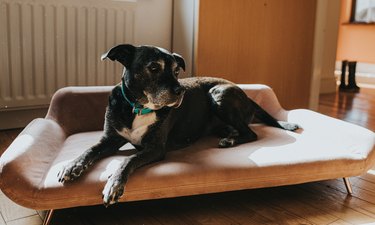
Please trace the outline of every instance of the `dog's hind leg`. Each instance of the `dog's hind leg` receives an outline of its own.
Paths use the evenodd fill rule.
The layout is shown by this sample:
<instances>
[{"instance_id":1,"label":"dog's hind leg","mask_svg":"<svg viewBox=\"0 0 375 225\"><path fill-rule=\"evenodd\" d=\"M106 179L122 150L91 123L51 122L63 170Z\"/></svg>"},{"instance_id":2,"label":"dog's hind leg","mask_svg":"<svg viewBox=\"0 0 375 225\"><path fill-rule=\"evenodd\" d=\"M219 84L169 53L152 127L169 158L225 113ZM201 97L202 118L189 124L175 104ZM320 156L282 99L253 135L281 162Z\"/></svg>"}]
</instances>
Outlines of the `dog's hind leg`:
<instances>
[{"instance_id":1,"label":"dog's hind leg","mask_svg":"<svg viewBox=\"0 0 375 225\"><path fill-rule=\"evenodd\" d=\"M221 138L232 137L238 136L239 134L238 130L236 130L233 126L226 124L215 125L211 130L211 133Z\"/></svg>"},{"instance_id":2,"label":"dog's hind leg","mask_svg":"<svg viewBox=\"0 0 375 225\"><path fill-rule=\"evenodd\" d=\"M259 120L263 123L267 125L283 129L285 130L294 131L300 128L302 128L297 124L291 123L283 121L278 121L268 113L256 103L250 99L249 100L249 104L253 106L254 110L255 110L254 117Z\"/></svg>"},{"instance_id":3,"label":"dog's hind leg","mask_svg":"<svg viewBox=\"0 0 375 225\"><path fill-rule=\"evenodd\" d=\"M237 128L238 130L238 136L230 136L220 139L218 147L225 148L235 146L235 145L249 142L257 140L257 136L255 132L250 129L247 125L243 124L238 124Z\"/></svg>"},{"instance_id":4,"label":"dog's hind leg","mask_svg":"<svg viewBox=\"0 0 375 225\"><path fill-rule=\"evenodd\" d=\"M229 132L227 137L223 138L219 141L219 147L230 147L235 145L253 141L257 139L256 133L251 130L248 126L249 121L251 120L254 115L254 110L248 106L248 99L245 93L240 89L236 86L231 84L224 84L222 85L218 85L213 87L209 90L209 94L211 98L212 108L217 117L229 127L233 128L237 132Z\"/></svg>"}]
</instances>

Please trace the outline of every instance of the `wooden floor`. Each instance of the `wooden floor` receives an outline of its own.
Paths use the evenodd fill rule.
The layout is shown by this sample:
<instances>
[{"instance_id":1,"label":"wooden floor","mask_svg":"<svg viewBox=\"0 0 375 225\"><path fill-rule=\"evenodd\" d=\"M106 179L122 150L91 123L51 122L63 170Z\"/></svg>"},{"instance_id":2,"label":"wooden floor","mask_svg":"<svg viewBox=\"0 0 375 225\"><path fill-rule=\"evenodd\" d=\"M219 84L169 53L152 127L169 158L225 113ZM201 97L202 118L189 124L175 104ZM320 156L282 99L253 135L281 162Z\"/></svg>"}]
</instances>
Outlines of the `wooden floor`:
<instances>
[{"instance_id":1,"label":"wooden floor","mask_svg":"<svg viewBox=\"0 0 375 225\"><path fill-rule=\"evenodd\" d=\"M337 118L359 125L367 128L374 131L375 129L375 90L374 88L361 88L360 93L348 93L328 94L320 96L319 107L319 112Z\"/></svg>"},{"instance_id":2,"label":"wooden floor","mask_svg":"<svg viewBox=\"0 0 375 225\"><path fill-rule=\"evenodd\" d=\"M368 224L375 223L375 170L360 177L351 178L354 193L352 197L348 195L341 179L289 186L242 191L159 200L125 203L112 206L107 209L102 206L86 207L56 210L51 224L72 225L152 224L164 225L195 224L332 224ZM321 95L319 112L338 118L375 130L375 89L362 89L360 94L337 94ZM20 207L10 201L0 191L0 225L37 225L42 223L43 213ZM6 148L19 132L20 130L0 131L0 154Z\"/></svg>"}]
</instances>

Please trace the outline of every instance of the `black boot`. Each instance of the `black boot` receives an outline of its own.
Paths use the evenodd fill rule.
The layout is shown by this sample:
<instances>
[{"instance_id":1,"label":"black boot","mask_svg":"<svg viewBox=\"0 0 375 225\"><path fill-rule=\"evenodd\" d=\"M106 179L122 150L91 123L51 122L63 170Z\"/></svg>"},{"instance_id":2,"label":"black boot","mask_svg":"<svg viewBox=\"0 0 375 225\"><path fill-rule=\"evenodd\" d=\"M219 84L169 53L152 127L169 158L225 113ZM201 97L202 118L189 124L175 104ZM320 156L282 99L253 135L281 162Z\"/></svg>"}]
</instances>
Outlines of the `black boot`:
<instances>
[{"instance_id":1,"label":"black boot","mask_svg":"<svg viewBox=\"0 0 375 225\"><path fill-rule=\"evenodd\" d=\"M339 90L345 90L346 88L346 70L348 62L349 61L346 60L342 61L341 76L339 88Z\"/></svg>"},{"instance_id":2,"label":"black boot","mask_svg":"<svg viewBox=\"0 0 375 225\"><path fill-rule=\"evenodd\" d=\"M350 61L352 62L348 62L349 70L348 80L348 84L346 89L348 89L345 91L354 92L359 92L360 88L357 86L355 78L356 68L356 66L357 62L355 61Z\"/></svg>"}]
</instances>

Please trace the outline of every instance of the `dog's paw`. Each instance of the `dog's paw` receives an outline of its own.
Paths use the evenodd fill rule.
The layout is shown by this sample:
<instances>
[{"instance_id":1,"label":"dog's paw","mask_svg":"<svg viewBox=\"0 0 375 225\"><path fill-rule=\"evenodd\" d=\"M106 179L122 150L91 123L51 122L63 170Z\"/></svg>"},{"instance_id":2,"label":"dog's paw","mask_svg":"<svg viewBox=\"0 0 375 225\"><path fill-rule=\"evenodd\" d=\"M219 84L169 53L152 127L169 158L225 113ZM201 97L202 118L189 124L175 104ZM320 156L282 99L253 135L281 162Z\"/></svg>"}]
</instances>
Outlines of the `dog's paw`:
<instances>
[{"instance_id":1,"label":"dog's paw","mask_svg":"<svg viewBox=\"0 0 375 225\"><path fill-rule=\"evenodd\" d=\"M222 148L226 148L231 147L235 145L235 139L233 138L224 138L220 139L219 143L219 147Z\"/></svg>"},{"instance_id":2,"label":"dog's paw","mask_svg":"<svg viewBox=\"0 0 375 225\"><path fill-rule=\"evenodd\" d=\"M78 161L74 161L66 165L61 169L57 175L58 179L59 182L63 183L67 181L71 181L79 177L82 173L87 167L87 165L85 165L82 163Z\"/></svg>"},{"instance_id":3,"label":"dog's paw","mask_svg":"<svg viewBox=\"0 0 375 225\"><path fill-rule=\"evenodd\" d=\"M295 131L301 128L302 127L298 125L298 124L286 122L284 121L278 121L278 122L281 126L284 129L290 131Z\"/></svg>"},{"instance_id":4,"label":"dog's paw","mask_svg":"<svg viewBox=\"0 0 375 225\"><path fill-rule=\"evenodd\" d=\"M215 131L219 137L224 138L228 138L235 137L239 136L239 134L238 130L237 130L231 126L229 125L226 126L221 128L219 128L219 129Z\"/></svg>"},{"instance_id":5,"label":"dog's paw","mask_svg":"<svg viewBox=\"0 0 375 225\"><path fill-rule=\"evenodd\" d=\"M103 202L104 206L107 207L112 204L117 203L120 197L123 195L125 187L125 183L121 177L116 175L112 175L108 180L102 192Z\"/></svg>"}]
</instances>

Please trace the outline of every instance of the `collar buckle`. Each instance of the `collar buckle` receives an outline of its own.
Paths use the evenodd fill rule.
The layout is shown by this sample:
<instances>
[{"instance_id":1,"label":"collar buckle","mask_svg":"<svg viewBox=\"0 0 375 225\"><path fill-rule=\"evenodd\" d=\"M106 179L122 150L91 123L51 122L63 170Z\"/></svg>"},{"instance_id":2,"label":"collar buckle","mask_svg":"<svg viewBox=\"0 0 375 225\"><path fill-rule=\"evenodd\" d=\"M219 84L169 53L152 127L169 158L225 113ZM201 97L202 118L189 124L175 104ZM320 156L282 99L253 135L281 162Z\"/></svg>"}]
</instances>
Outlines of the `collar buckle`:
<instances>
[{"instance_id":1,"label":"collar buckle","mask_svg":"<svg viewBox=\"0 0 375 225\"><path fill-rule=\"evenodd\" d=\"M142 109L141 109L134 107L133 106L132 113L137 115L139 116L142 115Z\"/></svg>"},{"instance_id":2,"label":"collar buckle","mask_svg":"<svg viewBox=\"0 0 375 225\"><path fill-rule=\"evenodd\" d=\"M123 80L121 86L121 91L124 98L132 107L132 113L138 115L142 115L153 112L154 110L147 108L143 108L143 106L136 102L134 103L129 100L126 96L125 91L125 85Z\"/></svg>"}]
</instances>

